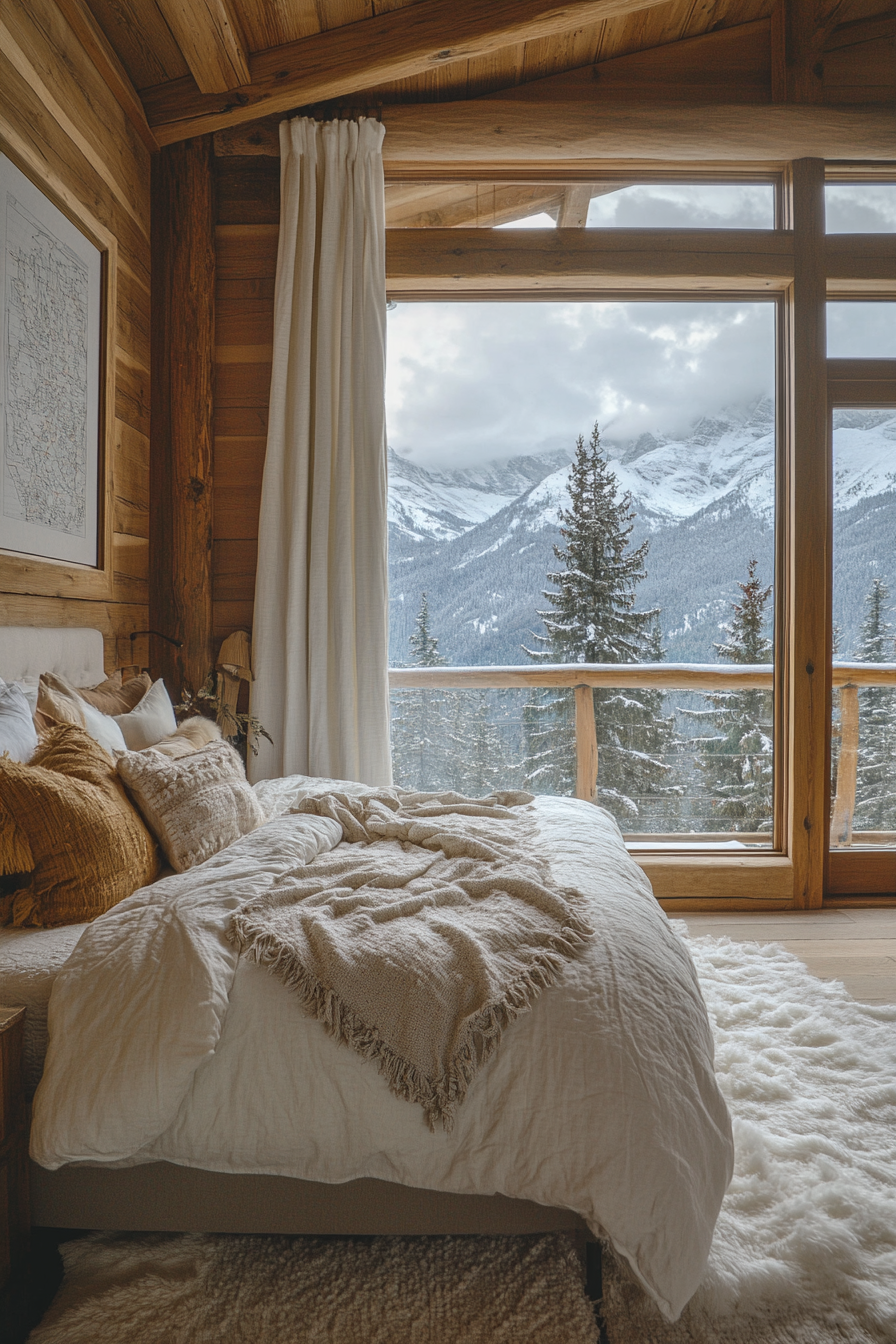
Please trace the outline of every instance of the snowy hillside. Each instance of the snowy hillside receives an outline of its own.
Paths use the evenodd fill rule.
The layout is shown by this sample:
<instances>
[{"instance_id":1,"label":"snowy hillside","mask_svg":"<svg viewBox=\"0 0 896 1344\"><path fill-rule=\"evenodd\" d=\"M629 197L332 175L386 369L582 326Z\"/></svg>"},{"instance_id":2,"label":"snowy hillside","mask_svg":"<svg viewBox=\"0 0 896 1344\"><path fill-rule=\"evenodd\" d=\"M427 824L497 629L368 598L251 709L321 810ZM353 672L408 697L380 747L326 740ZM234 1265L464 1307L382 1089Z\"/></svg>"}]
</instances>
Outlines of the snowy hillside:
<instances>
[{"instance_id":1,"label":"snowy hillside","mask_svg":"<svg viewBox=\"0 0 896 1344\"><path fill-rule=\"evenodd\" d=\"M499 464L486 464L483 468L437 472L431 472L417 466L390 450L388 458L389 482L389 525L392 533L417 540L423 539L450 540L493 515L516 499L550 473L559 468L565 473L570 458L563 452L514 458Z\"/></svg>"},{"instance_id":2,"label":"snowy hillside","mask_svg":"<svg viewBox=\"0 0 896 1344\"><path fill-rule=\"evenodd\" d=\"M390 456L390 524L393 663L407 661L407 642L423 589L428 593L433 630L447 659L460 664L526 662L523 648L542 627L537 615L558 539L558 510L567 503L568 458L563 453L519 458L499 466L433 473ZM649 538L648 577L638 594L639 608L659 607L669 659L716 661L714 647L752 555L758 558L763 582L772 582L774 563L774 432L772 404L767 399L697 421L684 437L643 434L633 442L604 441L622 490L629 490L637 516L633 541ZM896 415L891 411L840 411L835 422L835 618L846 654L854 644L872 562L896 595Z\"/></svg>"}]
</instances>

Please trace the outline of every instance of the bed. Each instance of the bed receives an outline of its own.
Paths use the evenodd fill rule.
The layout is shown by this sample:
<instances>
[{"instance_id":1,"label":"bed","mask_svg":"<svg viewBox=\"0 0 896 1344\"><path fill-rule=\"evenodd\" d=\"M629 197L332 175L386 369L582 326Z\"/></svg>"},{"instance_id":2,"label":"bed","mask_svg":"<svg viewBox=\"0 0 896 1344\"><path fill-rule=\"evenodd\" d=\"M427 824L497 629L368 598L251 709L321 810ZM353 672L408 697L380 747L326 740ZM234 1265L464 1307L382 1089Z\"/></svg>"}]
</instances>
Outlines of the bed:
<instances>
[{"instance_id":1,"label":"bed","mask_svg":"<svg viewBox=\"0 0 896 1344\"><path fill-rule=\"evenodd\" d=\"M55 981L49 1064L39 1091L32 1140L32 1218L37 1225L128 1229L325 1233L524 1233L561 1230L609 1238L668 1317L675 1318L700 1281L732 1160L731 1126L713 1074L711 1035L690 955L669 924L606 812L574 799L538 799L532 807L534 844L559 881L584 893L596 935L536 1004L507 1028L498 1051L476 1078L451 1134L427 1128L418 1109L395 1096L369 1062L335 1042L281 982L237 952L220 933L232 911L258 882L273 880L297 839L290 804L329 785L299 777L255 786L268 822L192 873L168 878L136 894L88 929L5 931L0 935L0 1001L28 1004L27 1067L32 1088L42 1070L46 1044L43 1015ZM0 675L7 680L50 669L83 686L103 678L102 641L96 631L2 631ZM187 934L166 944L162 933L174 926Z\"/></svg>"}]
</instances>

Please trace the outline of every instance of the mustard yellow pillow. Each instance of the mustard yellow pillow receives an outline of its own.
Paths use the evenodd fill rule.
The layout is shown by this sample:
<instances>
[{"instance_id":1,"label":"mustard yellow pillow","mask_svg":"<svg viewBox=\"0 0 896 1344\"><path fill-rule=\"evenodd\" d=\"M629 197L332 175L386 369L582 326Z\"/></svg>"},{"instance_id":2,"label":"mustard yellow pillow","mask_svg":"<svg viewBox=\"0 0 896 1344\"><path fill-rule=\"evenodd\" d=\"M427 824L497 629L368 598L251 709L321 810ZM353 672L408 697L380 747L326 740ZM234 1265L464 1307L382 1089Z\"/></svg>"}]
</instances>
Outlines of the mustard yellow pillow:
<instances>
[{"instance_id":1,"label":"mustard yellow pillow","mask_svg":"<svg viewBox=\"0 0 896 1344\"><path fill-rule=\"evenodd\" d=\"M47 730L31 762L27 765L0 757L0 872L7 880L0 880L0 923L48 927L91 920L158 876L159 864L155 842L128 798L107 752L81 726L64 724Z\"/></svg>"}]
</instances>

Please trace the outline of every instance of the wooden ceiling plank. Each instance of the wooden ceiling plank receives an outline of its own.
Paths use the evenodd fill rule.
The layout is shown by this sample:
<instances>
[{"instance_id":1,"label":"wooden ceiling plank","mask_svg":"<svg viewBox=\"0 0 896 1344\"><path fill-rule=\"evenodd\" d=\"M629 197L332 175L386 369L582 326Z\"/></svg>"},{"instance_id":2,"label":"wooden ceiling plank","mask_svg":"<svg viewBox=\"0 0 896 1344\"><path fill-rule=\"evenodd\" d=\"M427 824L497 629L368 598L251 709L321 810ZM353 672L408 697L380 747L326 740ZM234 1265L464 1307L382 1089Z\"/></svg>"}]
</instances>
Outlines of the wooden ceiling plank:
<instances>
[{"instance_id":1,"label":"wooden ceiling plank","mask_svg":"<svg viewBox=\"0 0 896 1344\"><path fill-rule=\"evenodd\" d=\"M91 11L122 61L136 88L141 91L158 83L188 75L188 66L154 0L88 0Z\"/></svg>"},{"instance_id":2,"label":"wooden ceiling plank","mask_svg":"<svg viewBox=\"0 0 896 1344\"><path fill-rule=\"evenodd\" d=\"M156 0L159 7L189 67L198 89L205 94L225 93L249 82L251 77L248 58L231 0Z\"/></svg>"},{"instance_id":3,"label":"wooden ceiling plank","mask_svg":"<svg viewBox=\"0 0 896 1344\"><path fill-rule=\"evenodd\" d=\"M838 25L828 34L825 44L826 52L872 41L896 37L896 9L891 9L886 12L867 18L844 22Z\"/></svg>"},{"instance_id":4,"label":"wooden ceiling plank","mask_svg":"<svg viewBox=\"0 0 896 1344\"><path fill-rule=\"evenodd\" d=\"M408 77L477 57L518 42L545 37L659 4L665 0L492 0L487 7L478 0L421 0L416 4L250 56L251 80L223 96L199 92L192 79L175 81L144 91L148 119L162 145L271 113L346 96L375 84Z\"/></svg>"},{"instance_id":5,"label":"wooden ceiling plank","mask_svg":"<svg viewBox=\"0 0 896 1344\"><path fill-rule=\"evenodd\" d=\"M714 102L768 102L770 95L769 19L759 20L620 56L522 85L515 90L487 95L489 102L508 98L545 102L573 100L602 103L606 98L686 102L701 99Z\"/></svg>"},{"instance_id":6,"label":"wooden ceiling plank","mask_svg":"<svg viewBox=\"0 0 896 1344\"><path fill-rule=\"evenodd\" d=\"M93 63L149 151L154 153L159 147L147 121L143 105L128 73L108 39L84 0L55 0L58 8L90 57Z\"/></svg>"}]
</instances>

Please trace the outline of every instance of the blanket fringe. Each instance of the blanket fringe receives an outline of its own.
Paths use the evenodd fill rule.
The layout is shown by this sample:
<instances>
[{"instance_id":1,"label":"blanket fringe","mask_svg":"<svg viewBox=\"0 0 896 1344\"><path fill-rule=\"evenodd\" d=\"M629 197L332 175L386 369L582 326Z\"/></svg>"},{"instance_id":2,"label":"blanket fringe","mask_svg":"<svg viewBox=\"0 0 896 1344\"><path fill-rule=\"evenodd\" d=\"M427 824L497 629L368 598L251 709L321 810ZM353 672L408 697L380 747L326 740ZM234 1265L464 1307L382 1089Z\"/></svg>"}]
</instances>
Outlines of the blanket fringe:
<instances>
[{"instance_id":1,"label":"blanket fringe","mask_svg":"<svg viewBox=\"0 0 896 1344\"><path fill-rule=\"evenodd\" d=\"M505 1029L532 1005L544 989L550 987L568 960L577 954L593 933L589 925L574 913L546 948L541 949L499 1000L485 1005L465 1021L451 1067L441 1077L431 1078L393 1050L374 1027L364 1023L333 989L324 986L275 934L251 928L251 923L236 912L227 931L228 940L274 974L291 990L296 993L308 1013L316 1017L335 1040L375 1063L396 1097L422 1105L431 1132L440 1122L446 1133L453 1131L456 1115L478 1070L488 1061L500 1043Z\"/></svg>"}]
</instances>

